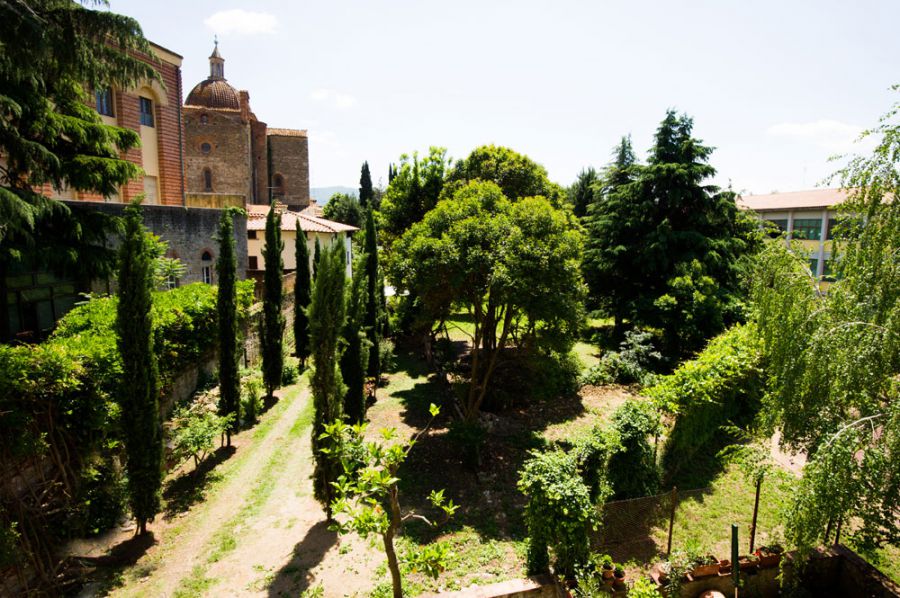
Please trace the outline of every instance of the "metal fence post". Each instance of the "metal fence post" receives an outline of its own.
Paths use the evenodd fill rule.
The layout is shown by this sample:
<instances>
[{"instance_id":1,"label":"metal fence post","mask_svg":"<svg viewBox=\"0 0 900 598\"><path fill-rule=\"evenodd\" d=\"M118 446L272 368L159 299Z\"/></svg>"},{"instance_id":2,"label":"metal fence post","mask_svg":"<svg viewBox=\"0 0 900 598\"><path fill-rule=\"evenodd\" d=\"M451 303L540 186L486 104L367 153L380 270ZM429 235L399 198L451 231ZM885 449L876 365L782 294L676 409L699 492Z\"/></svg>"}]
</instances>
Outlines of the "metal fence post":
<instances>
[{"instance_id":1,"label":"metal fence post","mask_svg":"<svg viewBox=\"0 0 900 598\"><path fill-rule=\"evenodd\" d=\"M750 532L749 554L752 554L754 550L755 539L756 535L758 511L761 487L763 477L758 477L756 485L755 499Z\"/></svg>"}]
</instances>

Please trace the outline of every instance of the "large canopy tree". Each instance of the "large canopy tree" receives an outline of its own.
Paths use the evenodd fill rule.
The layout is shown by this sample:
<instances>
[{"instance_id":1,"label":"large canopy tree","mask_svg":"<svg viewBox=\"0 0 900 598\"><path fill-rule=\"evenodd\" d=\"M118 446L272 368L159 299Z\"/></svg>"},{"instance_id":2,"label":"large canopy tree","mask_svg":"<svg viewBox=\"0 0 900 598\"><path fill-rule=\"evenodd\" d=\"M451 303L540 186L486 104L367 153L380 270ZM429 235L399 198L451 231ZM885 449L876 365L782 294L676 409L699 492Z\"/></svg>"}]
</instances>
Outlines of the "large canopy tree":
<instances>
[{"instance_id":1,"label":"large canopy tree","mask_svg":"<svg viewBox=\"0 0 900 598\"><path fill-rule=\"evenodd\" d=\"M428 155L421 159L415 152L411 157L405 154L400 157L400 164L389 184L380 205L381 228L385 242L388 246L411 226L422 219L426 213L436 205L443 189L446 172L450 165L445 148L431 147Z\"/></svg>"},{"instance_id":2,"label":"large canopy tree","mask_svg":"<svg viewBox=\"0 0 900 598\"><path fill-rule=\"evenodd\" d=\"M692 137L693 120L670 110L657 130L647 165L634 166L629 144L624 139L617 150L617 159L610 169L611 184L607 185L602 199L595 204L588 224L589 248L586 270L594 292L605 298L618 322L627 319L636 324L658 327L664 331L669 352L674 355L698 348L705 339L720 331L727 322L737 317L740 307L740 275L743 256L753 249L759 236L755 220L738 210L733 193L707 183L716 171L708 162L713 149Z\"/></svg>"},{"instance_id":3,"label":"large canopy tree","mask_svg":"<svg viewBox=\"0 0 900 598\"><path fill-rule=\"evenodd\" d=\"M867 552L885 544L900 545L900 258L900 168L900 124L896 123L900 104L896 104L871 134L881 139L871 156L853 158L836 176L850 193L836 231L833 267L838 279L823 293L806 265L806 256L790 252L782 242L773 241L762 255L754 279L754 298L772 386L763 409L769 429L780 428L785 445L810 452L810 459L787 517L787 539L805 550L819 543L827 531L843 524L845 536L851 536L856 546Z\"/></svg>"},{"instance_id":4,"label":"large canopy tree","mask_svg":"<svg viewBox=\"0 0 900 598\"><path fill-rule=\"evenodd\" d=\"M477 147L464 159L456 162L447 177L447 187L442 198L451 196L460 187L471 181L491 181L498 185L507 198L514 201L527 197L540 196L547 198L554 207L561 207L565 194L563 188L549 180L546 169L524 154L520 154L509 148L491 145Z\"/></svg>"},{"instance_id":5,"label":"large canopy tree","mask_svg":"<svg viewBox=\"0 0 900 598\"><path fill-rule=\"evenodd\" d=\"M42 194L41 187L93 191L108 196L140 172L138 166L122 158L121 152L139 145L139 136L133 131L106 125L87 103L89 92L110 87L129 88L139 81L159 78L155 70L137 57L154 55L136 20L110 12L90 10L72 0L15 0L0 3L0 154L4 158L0 163L0 296L5 297L5 279L10 267L47 267L61 275L83 278L110 275L115 267L115 252L105 247L106 235L114 229L114 220L89 211L74 211ZM0 301L0 340L8 337L7 301Z\"/></svg>"},{"instance_id":6,"label":"large canopy tree","mask_svg":"<svg viewBox=\"0 0 900 598\"><path fill-rule=\"evenodd\" d=\"M463 307L472 313L474 328L470 387L462 402L462 410L468 421L477 418L500 354L515 337L521 345L536 345L567 351L578 330L582 316L583 285L579 271L581 236L572 213L555 207L544 197L534 197L511 202L494 182L470 182L461 188L449 199L443 200L396 242L391 277L398 287L417 293L431 319L441 320L455 308Z\"/></svg>"}]
</instances>

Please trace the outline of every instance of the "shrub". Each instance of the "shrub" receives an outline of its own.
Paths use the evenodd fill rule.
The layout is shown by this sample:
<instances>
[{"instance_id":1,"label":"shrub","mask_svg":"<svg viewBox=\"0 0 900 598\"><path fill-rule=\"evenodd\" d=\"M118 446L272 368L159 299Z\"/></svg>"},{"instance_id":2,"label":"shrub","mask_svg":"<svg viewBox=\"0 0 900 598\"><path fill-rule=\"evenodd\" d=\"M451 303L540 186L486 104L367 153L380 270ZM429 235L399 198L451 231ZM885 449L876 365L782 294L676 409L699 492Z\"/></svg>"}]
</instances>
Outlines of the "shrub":
<instances>
[{"instance_id":1,"label":"shrub","mask_svg":"<svg viewBox=\"0 0 900 598\"><path fill-rule=\"evenodd\" d=\"M468 422L464 420L454 420L451 424L448 433L448 439L459 447L463 464L471 469L476 470L481 466L481 450L486 439L487 435L487 431L481 426L479 422Z\"/></svg>"},{"instance_id":2,"label":"shrub","mask_svg":"<svg viewBox=\"0 0 900 598\"><path fill-rule=\"evenodd\" d=\"M662 355L654 349L651 332L633 330L626 333L618 351L611 351L604 353L599 363L588 370L581 378L582 384L602 385L616 382L623 384L637 383L644 385L652 383L655 377L651 370L662 360Z\"/></svg>"},{"instance_id":3,"label":"shrub","mask_svg":"<svg viewBox=\"0 0 900 598\"><path fill-rule=\"evenodd\" d=\"M613 414L613 426L618 435L621 449L611 456L609 464L609 476L617 500L652 495L659 489L659 474L654 450L649 441L650 437L657 436L660 432L660 417L655 405L645 400L629 399Z\"/></svg>"},{"instance_id":4,"label":"shrub","mask_svg":"<svg viewBox=\"0 0 900 598\"><path fill-rule=\"evenodd\" d=\"M554 551L556 572L568 576L574 575L576 567L586 564L589 557L589 533L596 523L596 514L590 498L590 491L579 473L575 456L559 450L544 452L533 452L520 473L518 488L528 499L525 511L525 517L528 530L528 570L531 575L548 571L550 561L549 548Z\"/></svg>"},{"instance_id":5,"label":"shrub","mask_svg":"<svg viewBox=\"0 0 900 598\"><path fill-rule=\"evenodd\" d=\"M387 373L393 371L395 364L395 345L390 339L382 337L379 341L380 368L382 373Z\"/></svg>"},{"instance_id":6,"label":"shrub","mask_svg":"<svg viewBox=\"0 0 900 598\"><path fill-rule=\"evenodd\" d=\"M262 407L262 401L261 397L263 390L263 384L261 374L257 372L244 380L242 392L242 397L241 412L244 416L244 425L251 425L255 423L258 415Z\"/></svg>"},{"instance_id":7,"label":"shrub","mask_svg":"<svg viewBox=\"0 0 900 598\"><path fill-rule=\"evenodd\" d=\"M216 439L225 432L234 414L223 416L218 415L214 403L208 400L199 399L188 405L175 410L172 420L172 437L175 457L180 463L192 457L196 468L200 465L214 447Z\"/></svg>"},{"instance_id":8,"label":"shrub","mask_svg":"<svg viewBox=\"0 0 900 598\"><path fill-rule=\"evenodd\" d=\"M577 392L579 376L582 366L576 355L570 352L565 353L553 351L536 351L509 349L502 354L493 376L493 382L486 393L484 409L488 411L501 411L528 401L543 401L569 395Z\"/></svg>"},{"instance_id":9,"label":"shrub","mask_svg":"<svg viewBox=\"0 0 900 598\"><path fill-rule=\"evenodd\" d=\"M572 451L583 480L589 489L591 501L594 505L603 504L613 493L613 489L608 480L608 474L609 462L614 455L621 451L621 443L617 430L606 427L597 426L574 441Z\"/></svg>"},{"instance_id":10,"label":"shrub","mask_svg":"<svg viewBox=\"0 0 900 598\"><path fill-rule=\"evenodd\" d=\"M285 355L283 359L281 382L283 386L293 384L297 381L299 373L299 359Z\"/></svg>"}]
</instances>

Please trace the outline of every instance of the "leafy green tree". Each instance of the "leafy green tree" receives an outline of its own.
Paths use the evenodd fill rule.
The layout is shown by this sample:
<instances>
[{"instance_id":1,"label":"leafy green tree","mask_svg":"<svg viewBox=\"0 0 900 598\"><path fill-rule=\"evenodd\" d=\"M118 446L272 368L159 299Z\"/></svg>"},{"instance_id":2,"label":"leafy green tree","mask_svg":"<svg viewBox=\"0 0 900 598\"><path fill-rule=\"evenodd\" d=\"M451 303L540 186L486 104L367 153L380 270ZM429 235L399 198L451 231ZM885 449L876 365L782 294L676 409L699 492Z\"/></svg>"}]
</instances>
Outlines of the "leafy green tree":
<instances>
[{"instance_id":1,"label":"leafy green tree","mask_svg":"<svg viewBox=\"0 0 900 598\"><path fill-rule=\"evenodd\" d=\"M691 136L693 120L670 110L658 128L646 166L629 165L630 144L622 140L611 173L622 178L610 184L594 207L588 224L589 238L585 269L594 290L606 302L618 323L628 318L633 324L662 328L668 341L667 352L673 356L697 349L702 340L719 332L725 324L741 317L742 290L740 284L744 256L756 249L760 235L754 218L737 210L734 193L706 183L716 172L708 163L712 150ZM692 300L694 289L714 295L699 302Z\"/></svg>"},{"instance_id":2,"label":"leafy green tree","mask_svg":"<svg viewBox=\"0 0 900 598\"><path fill-rule=\"evenodd\" d=\"M362 164L361 171L359 193L359 204L362 209L373 209L375 197L369 166L367 161ZM358 224L353 226L359 226Z\"/></svg>"},{"instance_id":3,"label":"leafy green tree","mask_svg":"<svg viewBox=\"0 0 900 598\"><path fill-rule=\"evenodd\" d=\"M660 416L655 406L648 401L628 400L613 415L613 426L618 436L621 448L611 456L609 463L609 480L613 487L615 500L634 498L655 494L659 486L659 471L656 463L655 452L649 441L653 437L658 436L661 431Z\"/></svg>"},{"instance_id":4,"label":"leafy green tree","mask_svg":"<svg viewBox=\"0 0 900 598\"><path fill-rule=\"evenodd\" d=\"M219 256L217 262L218 289L217 300L219 348L219 414L225 418L229 418L225 431L228 446L231 446L231 434L239 426L241 389L240 384L240 329L238 319L237 294L237 266L232 209L225 209L222 214L219 227Z\"/></svg>"},{"instance_id":5,"label":"leafy green tree","mask_svg":"<svg viewBox=\"0 0 900 598\"><path fill-rule=\"evenodd\" d=\"M515 337L521 346L568 352L582 321L583 286L579 270L581 237L571 213L553 207L547 199L539 197L510 202L493 182L472 182L462 188L449 200L444 200L396 242L391 278L402 289L407 289L419 296L429 317L434 321L443 321L454 307L462 306L472 314L474 329L470 387L462 402L462 410L467 420L474 421L478 415L500 355Z\"/></svg>"},{"instance_id":6,"label":"leafy green tree","mask_svg":"<svg viewBox=\"0 0 900 598\"><path fill-rule=\"evenodd\" d=\"M340 462L342 471L335 484L336 492L333 505L334 513L346 515L346 519L338 524L338 531L343 534L354 531L365 539L371 534L381 535L392 580L393 597L398 598L403 596L401 569L394 545L394 538L401 532L403 520L414 517L432 526L445 523L458 510L452 500L446 499L442 490L429 493L429 503L441 512L442 520L434 523L423 516L412 512L401 514L398 471L417 441L430 427L439 410L433 403L430 407L431 421L406 446L393 442L397 432L393 429L381 430L381 442L364 442L365 424L350 426L338 421L326 426L325 437L333 444L334 454ZM445 567L450 553L445 544L429 544L407 552L406 559L409 566L436 578Z\"/></svg>"},{"instance_id":7,"label":"leafy green tree","mask_svg":"<svg viewBox=\"0 0 900 598\"><path fill-rule=\"evenodd\" d=\"M596 171L592 166L580 172L575 182L568 190L568 201L572 208L575 215L580 218L584 218L587 214L588 208L594 201L595 188L600 180Z\"/></svg>"},{"instance_id":8,"label":"leafy green tree","mask_svg":"<svg viewBox=\"0 0 900 598\"><path fill-rule=\"evenodd\" d=\"M380 273L377 238L373 212L369 210L366 215L364 247L365 251L366 292L364 325L370 346L367 371L369 376L375 378L376 387L381 373L380 354L379 350L382 333L380 322L382 318L383 306L384 301L380 293L383 294L383 282ZM379 294L379 283L381 287Z\"/></svg>"},{"instance_id":9,"label":"leafy green tree","mask_svg":"<svg viewBox=\"0 0 900 598\"><path fill-rule=\"evenodd\" d=\"M33 0L0 3L0 134L0 153L5 158L0 168L0 296L6 297L6 278L11 267L48 268L60 275L84 278L104 278L114 273L116 252L105 244L110 233L118 231L117 220L93 210L73 209L43 194L46 188L92 191L109 197L140 172L140 168L122 157L126 151L139 145L139 136L133 131L104 124L97 113L87 105L89 93L111 87L126 89L140 81L158 79L156 71L137 57L153 53L136 20L106 11L95 11L68 0ZM0 341L10 338L8 304L0 300Z\"/></svg>"},{"instance_id":10,"label":"leafy green tree","mask_svg":"<svg viewBox=\"0 0 900 598\"><path fill-rule=\"evenodd\" d=\"M360 262L366 260L368 256L362 255L353 269L353 276L346 300L346 319L342 334L344 349L340 359L340 367L342 378L346 386L344 398L344 412L350 423L361 423L365 420L366 406L365 384L369 355L369 344L364 326L366 314L367 290L367 273Z\"/></svg>"},{"instance_id":11,"label":"leafy green tree","mask_svg":"<svg viewBox=\"0 0 900 598\"><path fill-rule=\"evenodd\" d=\"M842 524L853 545L868 553L884 545L900 546L900 459L896 458L900 448L900 286L900 204L896 200L900 193L900 126L897 122L900 104L895 104L875 129L866 133L879 139L872 155L853 157L835 176L849 193L832 248L837 279L823 294L805 264L806 256L791 252L775 240L763 252L754 276L754 298L771 388L763 409L769 431L779 428L784 445L809 452L810 458L786 519L786 538L805 552Z\"/></svg>"},{"instance_id":12,"label":"leafy green tree","mask_svg":"<svg viewBox=\"0 0 900 598\"><path fill-rule=\"evenodd\" d=\"M362 211L360 203L355 197L342 193L334 193L322 210L325 218L352 226L356 227L360 227L362 222Z\"/></svg>"},{"instance_id":13,"label":"leafy green tree","mask_svg":"<svg viewBox=\"0 0 900 598\"><path fill-rule=\"evenodd\" d=\"M411 157L407 155L400 156L400 164L385 193L380 208L380 212L385 243L389 245L413 224L421 220L427 212L436 205L443 189L445 174L450 165L445 148L431 147L427 157L420 159L416 152Z\"/></svg>"},{"instance_id":14,"label":"leafy green tree","mask_svg":"<svg viewBox=\"0 0 900 598\"><path fill-rule=\"evenodd\" d=\"M118 349L122 360L122 382L119 397L122 413L121 421L127 461L129 504L141 534L146 533L146 523L153 520L160 507L160 491L163 475L163 434L159 408L159 377L154 346L154 329L152 313L152 257L138 202L125 208L125 234L120 250L120 261L116 323Z\"/></svg>"},{"instance_id":15,"label":"leafy green tree","mask_svg":"<svg viewBox=\"0 0 900 598\"><path fill-rule=\"evenodd\" d=\"M274 390L281 386L283 363L283 337L285 324L282 309L282 299L283 289L282 280L283 272L281 228L281 214L276 211L275 202L272 202L267 216L263 257L265 263L264 280L263 317L261 332L261 348L263 377L267 395L271 399L274 395Z\"/></svg>"},{"instance_id":16,"label":"leafy green tree","mask_svg":"<svg viewBox=\"0 0 900 598\"><path fill-rule=\"evenodd\" d=\"M561 207L565 193L559 185L550 181L546 169L526 156L506 147L489 145L479 147L472 151L468 157L455 163L447 176L447 188L442 198L452 196L461 186L473 181L492 181L498 185L509 200L516 201L526 197L543 196L556 208Z\"/></svg>"},{"instance_id":17,"label":"leafy green tree","mask_svg":"<svg viewBox=\"0 0 900 598\"><path fill-rule=\"evenodd\" d=\"M304 366L310 354L309 321L308 311L311 298L311 280L309 262L309 252L305 233L301 230L299 218L296 223L295 261L297 265L295 283L295 291L294 320L293 327L295 343L295 351L296 355Z\"/></svg>"},{"instance_id":18,"label":"leafy green tree","mask_svg":"<svg viewBox=\"0 0 900 598\"><path fill-rule=\"evenodd\" d=\"M340 464L336 457L334 442L323 435L326 431L326 425L341 420L343 399L346 391L338 365L340 360L339 350L341 333L345 322L345 279L344 247L340 244L333 244L322 251L319 272L314 286L311 304L309 309L311 341L313 349L313 372L311 378L311 387L315 411L312 432L312 444L315 463L313 479L315 497L325 508L330 521L332 517L332 503L335 497L335 488L332 483L337 480L340 470Z\"/></svg>"}]
</instances>

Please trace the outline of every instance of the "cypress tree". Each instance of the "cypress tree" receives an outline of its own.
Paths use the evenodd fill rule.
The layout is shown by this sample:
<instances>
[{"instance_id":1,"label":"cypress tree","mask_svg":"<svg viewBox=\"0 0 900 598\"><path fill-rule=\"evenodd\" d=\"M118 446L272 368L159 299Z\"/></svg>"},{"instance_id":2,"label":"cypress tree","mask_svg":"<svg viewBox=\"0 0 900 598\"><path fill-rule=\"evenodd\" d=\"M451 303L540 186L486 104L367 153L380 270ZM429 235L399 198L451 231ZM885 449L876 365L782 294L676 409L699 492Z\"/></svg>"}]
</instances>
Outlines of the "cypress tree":
<instances>
[{"instance_id":1,"label":"cypress tree","mask_svg":"<svg viewBox=\"0 0 900 598\"><path fill-rule=\"evenodd\" d=\"M118 348L122 359L122 385L119 398L122 414L123 437L127 459L129 505L142 535L146 531L146 524L154 518L160 507L160 492L163 476L163 434L158 402L159 390L157 362L153 344L152 292L153 284L153 261L138 202L125 209L125 234L120 251L119 287L116 324Z\"/></svg>"},{"instance_id":2,"label":"cypress tree","mask_svg":"<svg viewBox=\"0 0 900 598\"><path fill-rule=\"evenodd\" d=\"M283 244L281 238L281 215L277 212L273 200L267 218L263 255L265 263L262 335L262 361L263 379L267 395L271 399L276 388L280 387L283 367L283 336L285 323L282 311L282 285L283 267L282 256Z\"/></svg>"},{"instance_id":3,"label":"cypress tree","mask_svg":"<svg viewBox=\"0 0 900 598\"><path fill-rule=\"evenodd\" d=\"M237 312L237 291L236 287L237 267L232 208L223 210L219 228L219 255L216 266L218 279L217 301L219 348L219 387L220 395L218 409L221 416L233 415L233 419L226 430L227 445L231 447L231 434L238 428L240 413L239 332Z\"/></svg>"},{"instance_id":4,"label":"cypress tree","mask_svg":"<svg viewBox=\"0 0 900 598\"><path fill-rule=\"evenodd\" d=\"M580 218L584 218L587 213L588 207L593 201L595 187L598 181L598 176L596 171L592 166L580 172L575 182L568 190L568 200L575 215Z\"/></svg>"},{"instance_id":5,"label":"cypress tree","mask_svg":"<svg viewBox=\"0 0 900 598\"><path fill-rule=\"evenodd\" d=\"M298 218L296 225L296 241L295 254L296 264L294 328L295 350L296 355L304 367L310 354L309 323L308 310L311 298L311 283L308 248L305 234L300 227L300 222Z\"/></svg>"},{"instance_id":6,"label":"cypress tree","mask_svg":"<svg viewBox=\"0 0 900 598\"><path fill-rule=\"evenodd\" d=\"M368 209L366 216L365 241L365 250L366 292L364 325L368 340L370 344L368 362L368 375L375 378L376 388L381 372L379 348L381 333L379 325L380 315L378 285L380 280L379 272L377 239L373 211Z\"/></svg>"},{"instance_id":7,"label":"cypress tree","mask_svg":"<svg viewBox=\"0 0 900 598\"><path fill-rule=\"evenodd\" d=\"M374 191L368 164L366 160L361 167L361 172L359 194L359 204L364 209L371 207L374 199Z\"/></svg>"},{"instance_id":8,"label":"cypress tree","mask_svg":"<svg viewBox=\"0 0 900 598\"><path fill-rule=\"evenodd\" d=\"M344 247L339 244L333 244L322 252L320 260L320 270L314 286L309 312L313 362L314 367L311 379L311 387L315 412L312 433L312 445L315 462L313 477L315 498L323 505L330 521L332 512L331 506L335 493L333 485L341 471L341 465L330 451L335 447L331 438L321 438L326 425L339 420L342 414L342 404L345 390L338 364L339 360L339 341L345 318L345 299L344 294L345 280Z\"/></svg>"},{"instance_id":9,"label":"cypress tree","mask_svg":"<svg viewBox=\"0 0 900 598\"><path fill-rule=\"evenodd\" d=\"M318 268L320 260L321 254L321 248L319 238L316 234L315 240L313 260L312 278L315 282L318 272Z\"/></svg>"},{"instance_id":10,"label":"cypress tree","mask_svg":"<svg viewBox=\"0 0 900 598\"><path fill-rule=\"evenodd\" d=\"M369 354L364 323L366 317L367 289L367 273L360 262L358 267L354 268L352 283L347 295L346 304L346 320L342 335L345 347L340 360L340 367L343 380L346 385L346 391L344 395L344 412L351 423L362 423L365 418L366 407L365 382ZM363 255L359 261L365 260L367 256Z\"/></svg>"}]
</instances>

